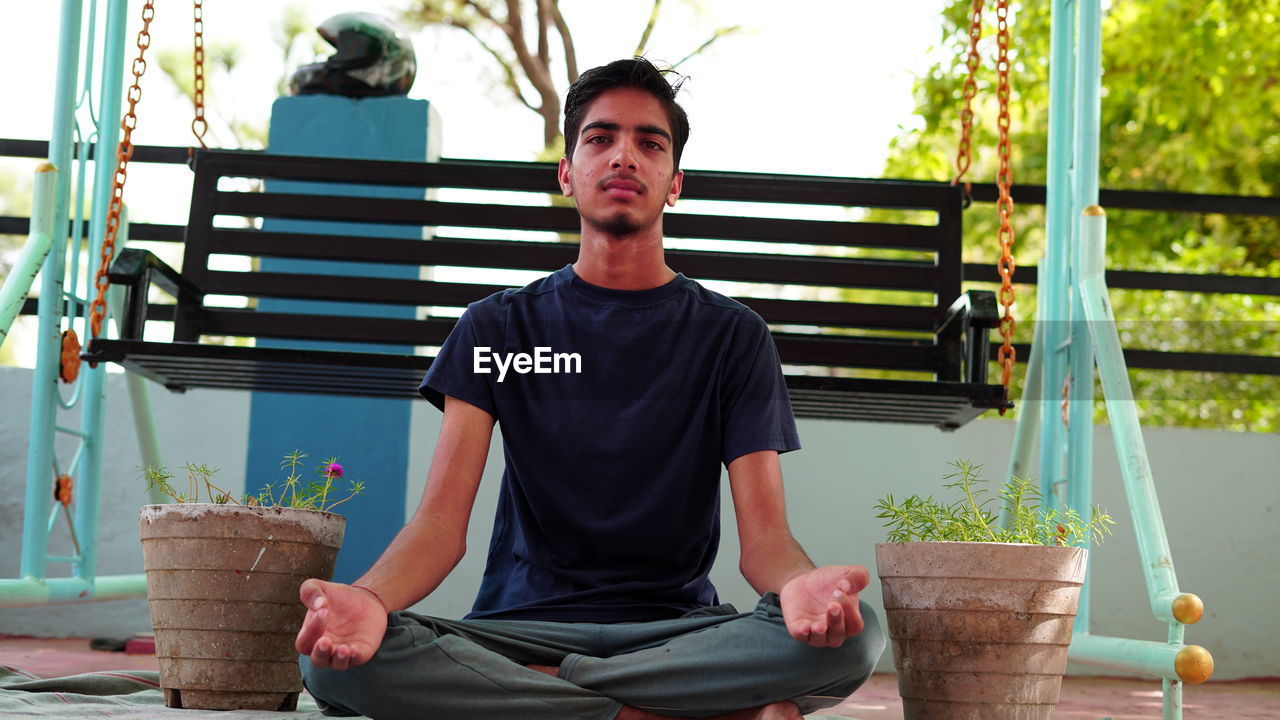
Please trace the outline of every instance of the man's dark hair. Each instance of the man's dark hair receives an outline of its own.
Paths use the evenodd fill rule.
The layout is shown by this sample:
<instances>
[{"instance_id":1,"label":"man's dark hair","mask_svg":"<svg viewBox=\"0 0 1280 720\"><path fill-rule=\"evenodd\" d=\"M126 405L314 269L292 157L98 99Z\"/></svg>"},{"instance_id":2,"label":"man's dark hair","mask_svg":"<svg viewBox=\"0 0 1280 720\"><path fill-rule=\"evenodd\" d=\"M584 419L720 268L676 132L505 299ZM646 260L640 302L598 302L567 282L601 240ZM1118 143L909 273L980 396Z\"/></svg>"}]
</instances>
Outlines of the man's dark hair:
<instances>
[{"instance_id":1,"label":"man's dark hair","mask_svg":"<svg viewBox=\"0 0 1280 720\"><path fill-rule=\"evenodd\" d=\"M565 155L570 161L586 111L593 100L606 91L618 88L634 88L647 92L658 100L666 112L672 132L674 167L678 169L683 148L689 136L689 121L684 109L674 100L686 77L681 77L672 85L664 77L675 70L660 70L643 56L615 61L583 72L567 91L564 110Z\"/></svg>"}]
</instances>

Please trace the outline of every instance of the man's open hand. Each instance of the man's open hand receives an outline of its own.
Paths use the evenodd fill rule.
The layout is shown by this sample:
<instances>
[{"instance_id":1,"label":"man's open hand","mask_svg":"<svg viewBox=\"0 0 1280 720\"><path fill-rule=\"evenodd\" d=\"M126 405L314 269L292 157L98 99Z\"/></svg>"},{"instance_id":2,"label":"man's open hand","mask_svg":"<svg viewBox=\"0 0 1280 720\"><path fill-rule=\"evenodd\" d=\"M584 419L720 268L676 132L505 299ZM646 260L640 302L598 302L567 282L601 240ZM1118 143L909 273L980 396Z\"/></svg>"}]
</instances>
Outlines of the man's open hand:
<instances>
[{"instance_id":1,"label":"man's open hand","mask_svg":"<svg viewBox=\"0 0 1280 720\"><path fill-rule=\"evenodd\" d=\"M859 608L858 595L869 583L869 572L863 566L823 566L794 577L785 583L780 593L780 601L786 626L791 636L797 640L816 647L838 647L849 637L862 631L864 625Z\"/></svg>"},{"instance_id":2,"label":"man's open hand","mask_svg":"<svg viewBox=\"0 0 1280 720\"><path fill-rule=\"evenodd\" d=\"M300 586L300 599L307 608L307 613L294 645L300 654L308 655L312 664L318 667L330 667L336 670L343 670L366 663L380 646L387 628L387 612L383 605L369 591L342 584L309 579Z\"/></svg>"}]
</instances>

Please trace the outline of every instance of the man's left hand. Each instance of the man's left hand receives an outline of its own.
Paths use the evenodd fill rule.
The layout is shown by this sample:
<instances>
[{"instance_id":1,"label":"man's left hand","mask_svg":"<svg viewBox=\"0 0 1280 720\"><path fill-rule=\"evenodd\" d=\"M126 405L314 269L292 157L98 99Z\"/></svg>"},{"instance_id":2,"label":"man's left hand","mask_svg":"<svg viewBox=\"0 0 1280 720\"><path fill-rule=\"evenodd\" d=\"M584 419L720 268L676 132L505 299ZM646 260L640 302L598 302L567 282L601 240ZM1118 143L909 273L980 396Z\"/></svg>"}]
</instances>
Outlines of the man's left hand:
<instances>
[{"instance_id":1,"label":"man's left hand","mask_svg":"<svg viewBox=\"0 0 1280 720\"><path fill-rule=\"evenodd\" d=\"M780 593L780 600L785 624L791 636L797 640L816 647L839 647L848 637L858 634L864 627L859 608L858 595L869 583L869 573L864 566L823 566L793 577L784 584Z\"/></svg>"}]
</instances>

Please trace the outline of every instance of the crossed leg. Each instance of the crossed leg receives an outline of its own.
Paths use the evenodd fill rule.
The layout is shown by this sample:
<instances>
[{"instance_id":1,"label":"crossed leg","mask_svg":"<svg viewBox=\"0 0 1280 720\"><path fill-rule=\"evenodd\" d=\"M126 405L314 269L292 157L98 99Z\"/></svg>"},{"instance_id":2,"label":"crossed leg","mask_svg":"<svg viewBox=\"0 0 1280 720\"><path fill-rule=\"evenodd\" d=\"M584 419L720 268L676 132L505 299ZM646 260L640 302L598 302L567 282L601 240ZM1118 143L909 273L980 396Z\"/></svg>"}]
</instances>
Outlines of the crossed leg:
<instances>
[{"instance_id":1,"label":"crossed leg","mask_svg":"<svg viewBox=\"0 0 1280 720\"><path fill-rule=\"evenodd\" d=\"M811 648L788 636L775 597L769 594L752 613L734 613L732 609L668 621L606 625L489 620L451 621L394 612L382 647L368 664L342 671L317 668L302 660L307 689L336 713L362 714L377 720L483 717L495 720L531 720L573 718L584 720L653 720L670 717L722 718L726 720L794 720L802 714L834 705L863 683L883 651L885 639L870 608L862 606L866 629L839 648Z\"/></svg>"}]
</instances>

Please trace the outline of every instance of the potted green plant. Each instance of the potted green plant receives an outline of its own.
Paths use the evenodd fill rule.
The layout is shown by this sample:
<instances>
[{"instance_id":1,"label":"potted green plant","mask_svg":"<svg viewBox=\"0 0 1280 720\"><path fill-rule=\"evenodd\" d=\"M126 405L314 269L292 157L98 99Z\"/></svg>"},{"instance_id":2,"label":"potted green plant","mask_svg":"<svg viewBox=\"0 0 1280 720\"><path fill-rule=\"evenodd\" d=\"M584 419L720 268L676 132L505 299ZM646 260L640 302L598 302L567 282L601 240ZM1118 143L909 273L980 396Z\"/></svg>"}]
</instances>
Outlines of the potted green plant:
<instances>
[{"instance_id":1,"label":"potted green plant","mask_svg":"<svg viewBox=\"0 0 1280 720\"><path fill-rule=\"evenodd\" d=\"M304 452L296 451L284 457L285 480L237 500L211 481L218 469L187 463L185 488L174 487L172 474L163 468L147 467L142 472L150 487L157 487L176 502L142 507L140 533L161 684L167 706L175 708L294 710L302 687L294 640L306 612L297 595L300 584L309 577L331 578L346 519L330 511L363 491L363 483L351 482L345 492L334 487L346 472L334 457L319 464L315 480L302 480Z\"/></svg>"},{"instance_id":2,"label":"potted green plant","mask_svg":"<svg viewBox=\"0 0 1280 720\"><path fill-rule=\"evenodd\" d=\"M914 495L898 502L889 494L875 506L889 531L888 542L876 545L877 572L881 580L885 612L906 720L1049 720L1057 702L1087 562L1086 540L1101 540L1114 521L1095 507L1088 521L1075 512L1041 507L1032 481L1013 478L1001 487L998 502L981 483L979 466L959 460L946 486L960 497L950 504Z\"/></svg>"}]
</instances>

